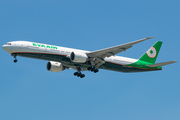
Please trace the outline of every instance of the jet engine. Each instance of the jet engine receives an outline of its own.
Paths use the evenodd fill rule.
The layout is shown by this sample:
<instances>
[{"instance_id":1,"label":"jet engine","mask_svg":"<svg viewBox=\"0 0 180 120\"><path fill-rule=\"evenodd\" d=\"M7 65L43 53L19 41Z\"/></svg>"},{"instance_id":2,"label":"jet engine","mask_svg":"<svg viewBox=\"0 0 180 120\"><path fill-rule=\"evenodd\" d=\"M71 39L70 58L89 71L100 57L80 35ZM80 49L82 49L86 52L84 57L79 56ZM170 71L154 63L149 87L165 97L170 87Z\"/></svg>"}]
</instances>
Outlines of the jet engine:
<instances>
[{"instance_id":1,"label":"jet engine","mask_svg":"<svg viewBox=\"0 0 180 120\"><path fill-rule=\"evenodd\" d=\"M85 53L73 52L71 52L70 57L70 59L72 62L83 63L87 61L88 57Z\"/></svg>"},{"instance_id":2,"label":"jet engine","mask_svg":"<svg viewBox=\"0 0 180 120\"><path fill-rule=\"evenodd\" d=\"M63 63L51 61L47 63L47 70L53 72L62 72L60 71L64 70L64 66L61 64Z\"/></svg>"}]
</instances>

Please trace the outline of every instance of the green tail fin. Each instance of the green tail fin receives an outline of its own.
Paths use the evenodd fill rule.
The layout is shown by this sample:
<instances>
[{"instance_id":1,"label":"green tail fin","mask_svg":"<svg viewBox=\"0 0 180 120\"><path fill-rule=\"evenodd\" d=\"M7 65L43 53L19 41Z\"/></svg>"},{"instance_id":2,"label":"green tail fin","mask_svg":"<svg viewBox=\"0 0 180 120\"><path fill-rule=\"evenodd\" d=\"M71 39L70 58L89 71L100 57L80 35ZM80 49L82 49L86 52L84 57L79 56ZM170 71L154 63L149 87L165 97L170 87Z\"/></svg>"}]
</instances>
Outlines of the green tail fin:
<instances>
[{"instance_id":1,"label":"green tail fin","mask_svg":"<svg viewBox=\"0 0 180 120\"><path fill-rule=\"evenodd\" d=\"M161 47L162 43L161 41L157 41L143 56L141 56L139 60L147 62L154 64L155 62Z\"/></svg>"}]
</instances>

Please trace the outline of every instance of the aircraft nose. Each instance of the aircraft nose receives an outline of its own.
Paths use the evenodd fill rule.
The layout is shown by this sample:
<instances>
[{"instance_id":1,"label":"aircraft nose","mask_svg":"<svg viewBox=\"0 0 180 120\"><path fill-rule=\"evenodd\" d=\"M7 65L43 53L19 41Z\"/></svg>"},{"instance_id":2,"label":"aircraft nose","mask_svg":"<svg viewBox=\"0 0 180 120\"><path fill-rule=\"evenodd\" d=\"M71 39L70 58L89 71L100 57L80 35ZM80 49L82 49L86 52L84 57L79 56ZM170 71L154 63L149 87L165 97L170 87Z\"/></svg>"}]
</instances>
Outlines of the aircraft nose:
<instances>
[{"instance_id":1,"label":"aircraft nose","mask_svg":"<svg viewBox=\"0 0 180 120\"><path fill-rule=\"evenodd\" d=\"M2 48L4 50L7 52L10 52L10 47L7 45L3 45Z\"/></svg>"},{"instance_id":2,"label":"aircraft nose","mask_svg":"<svg viewBox=\"0 0 180 120\"><path fill-rule=\"evenodd\" d=\"M1 47L5 50L6 50L6 46L4 45Z\"/></svg>"}]
</instances>

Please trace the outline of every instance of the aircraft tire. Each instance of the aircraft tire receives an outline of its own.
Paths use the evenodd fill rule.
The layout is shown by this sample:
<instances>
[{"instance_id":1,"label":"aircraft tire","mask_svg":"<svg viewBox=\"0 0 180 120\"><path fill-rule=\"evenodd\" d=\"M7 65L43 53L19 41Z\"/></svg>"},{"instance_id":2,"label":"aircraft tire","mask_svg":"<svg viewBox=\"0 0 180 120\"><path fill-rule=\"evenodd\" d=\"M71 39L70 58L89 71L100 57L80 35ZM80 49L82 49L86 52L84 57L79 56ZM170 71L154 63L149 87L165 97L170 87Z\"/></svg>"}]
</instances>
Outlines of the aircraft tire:
<instances>
[{"instance_id":1,"label":"aircraft tire","mask_svg":"<svg viewBox=\"0 0 180 120\"><path fill-rule=\"evenodd\" d=\"M75 71L74 76L77 76L78 73L76 72Z\"/></svg>"},{"instance_id":2,"label":"aircraft tire","mask_svg":"<svg viewBox=\"0 0 180 120\"><path fill-rule=\"evenodd\" d=\"M14 62L15 63L19 60L15 59Z\"/></svg>"}]
</instances>

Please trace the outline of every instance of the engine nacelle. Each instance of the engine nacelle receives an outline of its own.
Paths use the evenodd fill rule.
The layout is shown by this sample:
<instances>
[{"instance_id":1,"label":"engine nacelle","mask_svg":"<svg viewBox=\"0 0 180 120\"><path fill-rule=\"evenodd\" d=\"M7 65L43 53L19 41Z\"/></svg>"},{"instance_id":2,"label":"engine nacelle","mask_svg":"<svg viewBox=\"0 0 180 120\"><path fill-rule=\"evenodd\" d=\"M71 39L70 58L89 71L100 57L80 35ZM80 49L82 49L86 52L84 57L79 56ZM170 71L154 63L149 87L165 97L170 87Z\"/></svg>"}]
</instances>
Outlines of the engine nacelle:
<instances>
[{"instance_id":1,"label":"engine nacelle","mask_svg":"<svg viewBox=\"0 0 180 120\"><path fill-rule=\"evenodd\" d=\"M60 71L64 70L64 68L62 64L63 63L51 61L47 63L47 70L53 72L62 72Z\"/></svg>"},{"instance_id":2,"label":"engine nacelle","mask_svg":"<svg viewBox=\"0 0 180 120\"><path fill-rule=\"evenodd\" d=\"M72 62L83 63L87 61L88 57L85 53L73 52L71 52L70 57L70 59Z\"/></svg>"}]
</instances>

